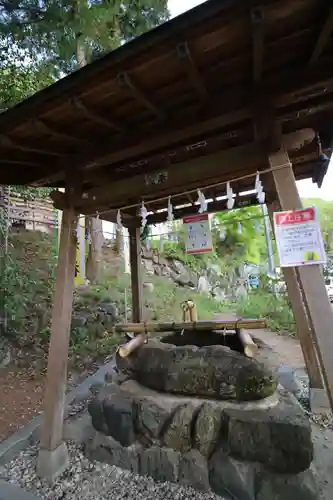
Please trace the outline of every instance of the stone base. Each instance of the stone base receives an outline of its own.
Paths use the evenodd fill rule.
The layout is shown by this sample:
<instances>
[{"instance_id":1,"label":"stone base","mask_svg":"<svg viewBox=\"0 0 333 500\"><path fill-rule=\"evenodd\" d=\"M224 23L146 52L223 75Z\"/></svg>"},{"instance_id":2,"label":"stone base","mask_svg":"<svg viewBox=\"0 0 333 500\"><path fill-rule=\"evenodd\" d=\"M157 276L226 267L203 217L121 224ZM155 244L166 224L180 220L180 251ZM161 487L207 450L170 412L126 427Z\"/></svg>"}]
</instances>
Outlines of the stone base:
<instances>
[{"instance_id":1,"label":"stone base","mask_svg":"<svg viewBox=\"0 0 333 500\"><path fill-rule=\"evenodd\" d=\"M183 483L204 491L212 490L222 496L239 500L318 500L316 485L310 468L313 457L313 447L309 420L296 400L283 390L268 398L258 401L242 403L210 400L165 394L146 388L131 379L119 384L113 383L106 385L90 404L88 409L96 432L86 447L89 458L130 470L134 473L151 476L156 480Z\"/></svg>"},{"instance_id":2,"label":"stone base","mask_svg":"<svg viewBox=\"0 0 333 500\"><path fill-rule=\"evenodd\" d=\"M95 437L86 445L86 453L89 459L107 463L138 474L152 477L155 481L170 482L187 485L204 492L212 491L227 500L319 500L315 478L311 468L299 474L277 474L269 471L257 463L241 461L232 458L225 452L220 450L216 452L208 459L197 450L193 449L188 452L184 453L165 447L153 446L146 448L141 444L137 442L128 447L123 447L114 439L96 431Z\"/></svg>"},{"instance_id":3,"label":"stone base","mask_svg":"<svg viewBox=\"0 0 333 500\"><path fill-rule=\"evenodd\" d=\"M52 482L60 475L65 471L69 464L69 459L67 447L65 442L62 442L56 449L51 451L42 449L39 452L37 462L37 473L39 477L44 478Z\"/></svg>"}]
</instances>

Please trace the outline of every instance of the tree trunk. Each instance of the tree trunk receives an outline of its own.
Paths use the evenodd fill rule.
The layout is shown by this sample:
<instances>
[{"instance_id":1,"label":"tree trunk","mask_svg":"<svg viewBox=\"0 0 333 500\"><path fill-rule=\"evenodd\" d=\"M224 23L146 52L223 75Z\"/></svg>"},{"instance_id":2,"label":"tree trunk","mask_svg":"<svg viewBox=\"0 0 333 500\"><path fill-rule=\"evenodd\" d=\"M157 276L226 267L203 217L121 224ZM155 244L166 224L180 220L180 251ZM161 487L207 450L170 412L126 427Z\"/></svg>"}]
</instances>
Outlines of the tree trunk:
<instances>
[{"instance_id":1,"label":"tree trunk","mask_svg":"<svg viewBox=\"0 0 333 500\"><path fill-rule=\"evenodd\" d=\"M90 236L90 240L86 265L87 277L91 283L98 283L100 276L100 270L102 258L102 249L104 241L103 229L102 224L102 220L96 218L88 217L86 219L86 228ZM80 68L88 64L84 40L82 34L79 33L76 38L76 56L77 62ZM79 2L77 2L77 8L76 15L80 16L79 7Z\"/></svg>"}]
</instances>

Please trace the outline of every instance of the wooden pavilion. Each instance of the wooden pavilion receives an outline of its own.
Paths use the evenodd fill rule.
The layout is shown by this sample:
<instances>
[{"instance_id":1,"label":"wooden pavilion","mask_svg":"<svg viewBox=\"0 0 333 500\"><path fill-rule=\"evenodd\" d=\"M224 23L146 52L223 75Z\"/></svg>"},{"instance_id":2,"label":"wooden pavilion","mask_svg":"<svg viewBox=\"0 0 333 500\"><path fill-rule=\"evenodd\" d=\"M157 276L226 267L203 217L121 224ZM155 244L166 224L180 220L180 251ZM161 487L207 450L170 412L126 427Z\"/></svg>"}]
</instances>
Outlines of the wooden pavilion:
<instances>
[{"instance_id":1,"label":"wooden pavilion","mask_svg":"<svg viewBox=\"0 0 333 500\"><path fill-rule=\"evenodd\" d=\"M191 205L186 208L175 208L176 218L195 211L196 189L200 188L211 201L208 206L209 213L225 209L225 183L229 180L236 195L253 187L255 172L262 171L269 210L302 208L295 180L310 178L320 186L326 173L333 137L333 7L329 0L210 0L185 14L134 40L28 99L0 116L0 184L65 187L65 193L55 191L53 199L56 207L64 211L55 292L39 468L40 474L52 477L66 466L66 448L62 439L69 333L71 318L75 256L75 231L78 214L99 215L106 220L115 221L117 210L121 210L124 225L129 226L132 271L133 321L140 321L142 308L139 253L140 249L138 208L143 199L150 212L149 223L165 220L166 214L159 210L165 208L168 196L172 196L174 206ZM314 388L326 387L332 406L333 384L333 318L319 265L285 269L285 276L307 368Z\"/></svg>"}]
</instances>

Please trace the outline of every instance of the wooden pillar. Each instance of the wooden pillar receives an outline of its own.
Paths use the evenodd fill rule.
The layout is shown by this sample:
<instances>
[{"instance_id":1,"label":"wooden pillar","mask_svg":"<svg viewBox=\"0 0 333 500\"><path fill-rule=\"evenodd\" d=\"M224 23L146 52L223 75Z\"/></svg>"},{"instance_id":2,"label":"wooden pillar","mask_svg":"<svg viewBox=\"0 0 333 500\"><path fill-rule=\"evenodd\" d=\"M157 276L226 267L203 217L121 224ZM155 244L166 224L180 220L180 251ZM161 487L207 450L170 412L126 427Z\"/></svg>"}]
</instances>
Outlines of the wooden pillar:
<instances>
[{"instance_id":1,"label":"wooden pillar","mask_svg":"<svg viewBox=\"0 0 333 500\"><path fill-rule=\"evenodd\" d=\"M313 328L313 340L316 344L318 357L321 369L326 387L331 408L333 411L333 336L332 332L333 318L333 311L326 290L322 273L319 265L309 265L297 267L298 279L303 291L306 308L310 324ZM269 156L269 162L272 169L272 173L280 205L282 210L292 210L302 208L301 202L289 157L285 150L281 149L280 151Z\"/></svg>"},{"instance_id":2,"label":"wooden pillar","mask_svg":"<svg viewBox=\"0 0 333 500\"><path fill-rule=\"evenodd\" d=\"M44 412L40 440L40 449L37 466L37 471L40 476L52 480L64 471L68 464L68 455L66 445L63 441L63 427L65 399L67 380L68 349L71 320L75 271L76 241L75 231L77 226L77 216L73 208L66 208L63 212L57 269L54 296L48 363L46 387L44 402Z\"/></svg>"},{"instance_id":3,"label":"wooden pillar","mask_svg":"<svg viewBox=\"0 0 333 500\"><path fill-rule=\"evenodd\" d=\"M142 279L141 256L140 228L134 227L129 227L129 236L131 275L132 299L132 322L138 322L142 321L143 317L142 287Z\"/></svg>"},{"instance_id":4,"label":"wooden pillar","mask_svg":"<svg viewBox=\"0 0 333 500\"><path fill-rule=\"evenodd\" d=\"M313 334L307 313L302 291L299 281L297 270L294 268L284 268L282 269L290 300L296 325L297 338L300 342L305 363L310 382L310 388L323 389L323 383L318 360L316 351L316 347L313 340ZM279 205L274 207L274 204L269 204L268 209L272 227L274 228L273 219L273 213L279 209Z\"/></svg>"}]
</instances>

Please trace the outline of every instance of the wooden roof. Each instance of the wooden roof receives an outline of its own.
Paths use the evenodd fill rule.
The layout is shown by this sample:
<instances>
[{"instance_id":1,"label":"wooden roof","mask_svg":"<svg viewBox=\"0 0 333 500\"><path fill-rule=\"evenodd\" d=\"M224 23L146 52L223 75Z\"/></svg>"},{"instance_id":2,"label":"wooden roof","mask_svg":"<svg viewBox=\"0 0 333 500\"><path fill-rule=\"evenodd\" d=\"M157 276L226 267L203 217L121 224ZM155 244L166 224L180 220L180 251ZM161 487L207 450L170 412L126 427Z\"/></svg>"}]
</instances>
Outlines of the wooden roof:
<instances>
[{"instance_id":1,"label":"wooden roof","mask_svg":"<svg viewBox=\"0 0 333 500\"><path fill-rule=\"evenodd\" d=\"M328 0L252 0L250 9L243 0L208 0L203 4L138 38L26 100L0 115L0 183L63 186L68 173L82 182L84 195L77 205L87 206L86 211L109 207L114 209L137 202L142 198L153 200L164 195L229 179L267 167L264 136L258 134L264 115L272 111L286 133L309 126L319 133L324 150L330 155L332 135L333 90L333 9ZM314 141L292 157L296 179L311 178L320 183L327 167L318 161L318 144ZM237 189L247 189L253 180L240 183ZM217 191L212 188L211 195L217 197ZM159 180L155 172L163 172ZM190 200L184 196L179 201Z\"/></svg>"}]
</instances>

